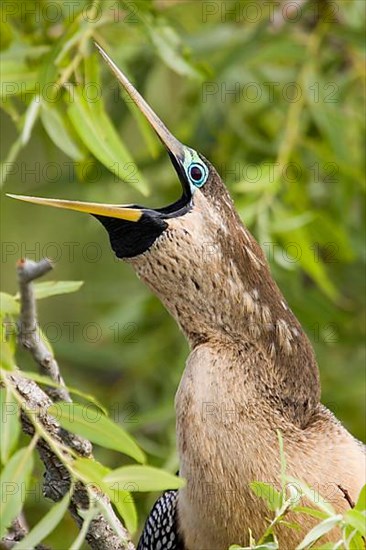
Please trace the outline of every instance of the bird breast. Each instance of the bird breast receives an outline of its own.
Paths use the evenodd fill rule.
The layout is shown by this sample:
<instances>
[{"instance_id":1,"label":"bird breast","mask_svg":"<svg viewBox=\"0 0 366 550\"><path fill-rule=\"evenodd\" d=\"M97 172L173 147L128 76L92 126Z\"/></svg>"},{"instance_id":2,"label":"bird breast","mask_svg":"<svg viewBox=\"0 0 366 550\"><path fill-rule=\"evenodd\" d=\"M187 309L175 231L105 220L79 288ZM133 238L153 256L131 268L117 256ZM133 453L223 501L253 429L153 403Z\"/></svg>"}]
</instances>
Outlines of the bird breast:
<instances>
[{"instance_id":1,"label":"bird breast","mask_svg":"<svg viewBox=\"0 0 366 550\"><path fill-rule=\"evenodd\" d=\"M187 550L226 550L232 544L248 545L249 528L258 539L268 526L268 518L271 514L263 500L255 496L249 485L253 480L271 484L276 489L280 488L280 458L277 429L283 433L288 475L304 481L329 500L336 510L342 512L348 506L338 488L339 484L348 489L355 501L365 479L366 463L363 449L324 406L320 405L314 410L313 419L306 429L301 429L283 418L258 394L255 379L256 362L251 353L246 360L239 349L222 342L216 344L211 342L196 347L191 354L176 395L177 441L181 467L180 474L187 479L187 486L178 493L178 517ZM281 548L295 548L316 521L308 516L301 516L301 531L283 528L279 533ZM333 532L329 534L329 540L340 535ZM299 520L289 514L288 521ZM310 505L305 500L301 505Z\"/></svg>"}]
</instances>

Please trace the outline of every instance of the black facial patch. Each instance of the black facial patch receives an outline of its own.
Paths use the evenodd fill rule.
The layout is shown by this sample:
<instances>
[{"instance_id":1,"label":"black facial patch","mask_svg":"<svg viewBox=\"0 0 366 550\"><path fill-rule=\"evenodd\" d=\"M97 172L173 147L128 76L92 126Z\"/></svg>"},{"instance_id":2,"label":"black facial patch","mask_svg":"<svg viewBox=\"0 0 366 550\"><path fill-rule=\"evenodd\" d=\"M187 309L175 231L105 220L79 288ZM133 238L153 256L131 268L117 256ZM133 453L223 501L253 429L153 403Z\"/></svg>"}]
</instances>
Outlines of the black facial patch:
<instances>
[{"instance_id":1,"label":"black facial patch","mask_svg":"<svg viewBox=\"0 0 366 550\"><path fill-rule=\"evenodd\" d=\"M122 259L134 257L147 251L152 245L157 238L161 235L168 225L161 217L153 211L144 212L140 220L136 222L96 215L94 217L99 220L106 229L109 235L111 246L117 257Z\"/></svg>"}]
</instances>

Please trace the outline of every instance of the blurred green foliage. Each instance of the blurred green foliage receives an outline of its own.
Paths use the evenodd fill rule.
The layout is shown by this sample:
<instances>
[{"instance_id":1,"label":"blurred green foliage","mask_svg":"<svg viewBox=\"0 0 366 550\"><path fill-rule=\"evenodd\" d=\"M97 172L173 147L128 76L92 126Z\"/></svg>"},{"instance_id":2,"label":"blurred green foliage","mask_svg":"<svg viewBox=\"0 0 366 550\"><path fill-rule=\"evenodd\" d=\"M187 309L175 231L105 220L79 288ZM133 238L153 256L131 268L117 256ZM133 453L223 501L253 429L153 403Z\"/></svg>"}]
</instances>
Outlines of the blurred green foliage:
<instances>
[{"instance_id":1,"label":"blurred green foliage","mask_svg":"<svg viewBox=\"0 0 366 550\"><path fill-rule=\"evenodd\" d=\"M166 153L128 101L124 101L110 72L103 66L90 39L94 38L107 50L173 132L182 141L201 152L214 163L232 193L241 217L267 252L276 281L314 344L321 372L324 402L357 437L364 438L364 344L364 123L364 9L361 1L299 2L296 10L285 3L207 0L197 1L174 0L47 2L2 2L1 37L1 135L2 181L6 192L120 203L139 202L159 207L177 198L180 188ZM175 449L174 396L189 349L170 316L136 278L129 266L114 260L105 232L94 219L79 214L45 209L4 199L2 203L2 274L4 291L16 292L14 269L16 258L26 255L33 260L47 255L56 261L57 279L85 280L80 292L51 299L39 305L42 327L52 344L67 382L95 395L134 435L150 457L149 462L174 472L178 467ZM99 450L96 456L113 468L121 465L113 451ZM137 498L142 521L155 497L142 495ZM29 370L31 361L23 354L17 362ZM40 518L43 508L35 504L34 516ZM150 188L151 198L142 196Z\"/></svg>"}]
</instances>

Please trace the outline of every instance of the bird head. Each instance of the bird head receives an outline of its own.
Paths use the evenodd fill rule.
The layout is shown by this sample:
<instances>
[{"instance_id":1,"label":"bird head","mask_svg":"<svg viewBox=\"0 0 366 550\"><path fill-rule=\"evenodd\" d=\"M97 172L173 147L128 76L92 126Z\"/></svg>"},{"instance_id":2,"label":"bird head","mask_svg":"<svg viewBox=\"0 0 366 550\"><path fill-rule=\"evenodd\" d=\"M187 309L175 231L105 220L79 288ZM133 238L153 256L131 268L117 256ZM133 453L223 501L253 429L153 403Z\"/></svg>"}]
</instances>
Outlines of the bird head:
<instances>
[{"instance_id":1,"label":"bird head","mask_svg":"<svg viewBox=\"0 0 366 550\"><path fill-rule=\"evenodd\" d=\"M165 207L155 209L137 205L115 205L17 195L10 196L24 201L83 212L91 214L101 222L108 232L111 245L117 257L133 264L140 277L154 290L176 317L179 301L183 299L191 312L205 307L213 291L212 285L217 288L219 294L238 259L237 247L239 240L247 239L246 247L252 247L252 239L239 220L228 191L214 167L199 153L177 140L109 56L100 46L95 45L123 88L150 124L165 147L181 184L182 191L180 199ZM261 262L256 253L249 251L251 262ZM258 254L263 255L254 240ZM244 254L239 242L240 257ZM168 303L174 294L174 303Z\"/></svg>"},{"instance_id":2,"label":"bird head","mask_svg":"<svg viewBox=\"0 0 366 550\"><path fill-rule=\"evenodd\" d=\"M228 199L228 194L221 180L213 166L200 154L193 149L184 145L175 138L119 68L102 48L97 44L95 45L117 78L120 84L149 122L166 148L180 182L182 190L181 198L172 204L162 208L155 209L133 204L129 205L121 205L105 204L8 194L10 197L32 203L89 213L96 217L105 227L108 231L112 247L117 257L121 259L130 259L149 252L165 231L171 227L175 218L186 219L186 215L206 204L204 209L206 216L212 208L219 212L221 207L220 202Z\"/></svg>"},{"instance_id":3,"label":"bird head","mask_svg":"<svg viewBox=\"0 0 366 550\"><path fill-rule=\"evenodd\" d=\"M98 49L124 89L151 125L166 148L182 187L181 199L163 208L152 209L137 205L116 205L14 195L9 195L28 202L89 213L98 219L107 230L112 248L118 257L131 263L138 275L160 299L177 321L192 347L207 341L226 343L230 350L235 342L240 353L252 354L256 365L256 376L264 380L269 393L280 394L286 409L289 402L304 403L306 411L310 402L318 402L318 375L311 346L273 279L261 248L241 222L226 187L214 167L201 154L179 142L170 132L155 113L103 49L97 45ZM268 371L269 364L274 366Z\"/></svg>"},{"instance_id":4,"label":"bird head","mask_svg":"<svg viewBox=\"0 0 366 550\"><path fill-rule=\"evenodd\" d=\"M132 263L137 273L161 300L177 320L191 343L225 335L240 339L245 332L252 331L251 338L256 338L265 323L274 323L271 313L273 298L280 302L281 296L268 270L268 266L261 248L242 224L227 190L215 168L199 153L177 140L103 49L97 44L98 49L121 85L151 125L167 150L183 190L180 199L166 207L154 209L136 205L115 205L15 195L11 196L28 202L89 213L99 220L108 232L111 245L117 257ZM281 319L291 314L282 308Z\"/></svg>"}]
</instances>

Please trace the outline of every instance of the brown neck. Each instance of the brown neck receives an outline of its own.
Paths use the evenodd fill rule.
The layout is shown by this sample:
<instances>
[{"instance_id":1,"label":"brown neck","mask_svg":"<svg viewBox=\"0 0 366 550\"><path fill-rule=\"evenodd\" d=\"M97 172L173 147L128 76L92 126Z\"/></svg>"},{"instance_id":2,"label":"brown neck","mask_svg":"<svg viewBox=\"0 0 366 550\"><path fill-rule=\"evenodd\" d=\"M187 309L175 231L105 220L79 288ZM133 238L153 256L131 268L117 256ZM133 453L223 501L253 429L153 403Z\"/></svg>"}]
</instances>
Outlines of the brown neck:
<instances>
[{"instance_id":1,"label":"brown neck","mask_svg":"<svg viewBox=\"0 0 366 550\"><path fill-rule=\"evenodd\" d=\"M138 274L158 297L178 322L192 349L203 343L229 344L248 353L248 349L255 350L253 370L253 376L258 389L268 399L272 399L277 407L297 416L306 416L319 403L320 391L318 369L311 345L294 314L289 308L271 275L264 254L255 240L242 225L234 211L230 220L235 230L235 238L228 239L225 228L201 220L203 208L199 208L186 219L184 225L177 217L147 255L135 258L132 262ZM194 239L200 222L201 240ZM236 365L238 372L240 377L240 365Z\"/></svg>"}]
</instances>

